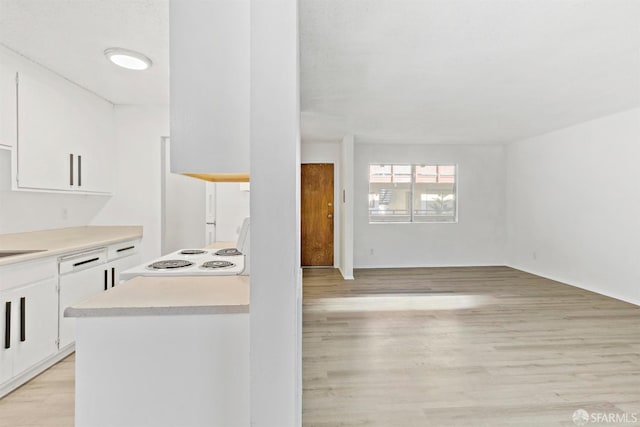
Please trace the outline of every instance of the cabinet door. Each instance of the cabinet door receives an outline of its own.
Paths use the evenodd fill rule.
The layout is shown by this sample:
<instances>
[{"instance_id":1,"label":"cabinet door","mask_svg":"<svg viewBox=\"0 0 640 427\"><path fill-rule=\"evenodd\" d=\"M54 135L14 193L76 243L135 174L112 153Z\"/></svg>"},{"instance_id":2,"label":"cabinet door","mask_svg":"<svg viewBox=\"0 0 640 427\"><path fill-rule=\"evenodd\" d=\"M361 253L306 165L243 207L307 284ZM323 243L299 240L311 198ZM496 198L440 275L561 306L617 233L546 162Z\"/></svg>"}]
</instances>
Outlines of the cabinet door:
<instances>
[{"instance_id":1,"label":"cabinet door","mask_svg":"<svg viewBox=\"0 0 640 427\"><path fill-rule=\"evenodd\" d=\"M59 305L59 348L61 349L75 341L75 318L64 318L64 310L68 307L78 303L105 290L105 286L109 286L109 272L104 264L89 269L60 276Z\"/></svg>"},{"instance_id":2,"label":"cabinet door","mask_svg":"<svg viewBox=\"0 0 640 427\"><path fill-rule=\"evenodd\" d=\"M65 86L43 76L21 72L19 76L18 93L18 128L19 132L17 157L18 161L18 186L22 188L63 190L71 190L76 179L74 162L71 158L75 147L73 143L77 136L74 132L74 123L80 119Z\"/></svg>"},{"instance_id":3,"label":"cabinet door","mask_svg":"<svg viewBox=\"0 0 640 427\"><path fill-rule=\"evenodd\" d=\"M13 291L17 321L14 327L15 341L14 375L18 374L57 352L57 346L56 342L58 335L57 278L52 278L20 288Z\"/></svg>"},{"instance_id":4,"label":"cabinet door","mask_svg":"<svg viewBox=\"0 0 640 427\"><path fill-rule=\"evenodd\" d=\"M16 68L11 66L0 51L0 145L11 147L15 145L17 133L17 115L16 80Z\"/></svg>"},{"instance_id":5,"label":"cabinet door","mask_svg":"<svg viewBox=\"0 0 640 427\"><path fill-rule=\"evenodd\" d=\"M140 254L136 254L130 256L113 261L109 264L110 268L110 273L113 278L113 284L116 285L120 282L119 277L120 272L121 272L138 265L142 262Z\"/></svg>"},{"instance_id":6,"label":"cabinet door","mask_svg":"<svg viewBox=\"0 0 640 427\"><path fill-rule=\"evenodd\" d=\"M12 296L10 292L0 292L0 385L12 377L13 373L13 364L15 343L15 339L13 331L16 320L16 316L14 303L11 299ZM10 313L10 319L9 324L7 324L7 313ZM10 348L5 348L7 343L7 338L9 338ZM7 305L8 302L10 306Z\"/></svg>"},{"instance_id":7,"label":"cabinet door","mask_svg":"<svg viewBox=\"0 0 640 427\"><path fill-rule=\"evenodd\" d=\"M80 191L107 193L111 192L114 166L113 161L114 157L112 153L114 136L113 105L101 99L93 99L87 95L79 98L77 102L83 104L82 120L77 123L79 140L76 145L78 182L76 189Z\"/></svg>"}]
</instances>

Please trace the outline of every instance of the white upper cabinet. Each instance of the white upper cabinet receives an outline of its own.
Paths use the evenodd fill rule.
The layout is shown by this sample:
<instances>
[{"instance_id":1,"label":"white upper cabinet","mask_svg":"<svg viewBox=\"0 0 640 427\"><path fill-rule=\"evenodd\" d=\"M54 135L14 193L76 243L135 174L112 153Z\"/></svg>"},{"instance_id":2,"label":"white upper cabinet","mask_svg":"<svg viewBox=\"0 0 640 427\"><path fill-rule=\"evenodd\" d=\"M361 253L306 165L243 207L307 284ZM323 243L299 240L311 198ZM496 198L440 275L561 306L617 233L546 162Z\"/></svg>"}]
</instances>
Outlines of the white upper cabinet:
<instances>
[{"instance_id":1,"label":"white upper cabinet","mask_svg":"<svg viewBox=\"0 0 640 427\"><path fill-rule=\"evenodd\" d=\"M13 147L13 190L61 191L104 194L111 193L113 161L112 144L115 137L113 104L7 49L0 46L0 114L0 144Z\"/></svg>"},{"instance_id":2,"label":"white upper cabinet","mask_svg":"<svg viewBox=\"0 0 640 427\"><path fill-rule=\"evenodd\" d=\"M5 55L0 50L0 146L9 147L14 147L17 137L16 98L16 68L12 67Z\"/></svg>"},{"instance_id":3,"label":"white upper cabinet","mask_svg":"<svg viewBox=\"0 0 640 427\"><path fill-rule=\"evenodd\" d=\"M62 79L51 78L41 73L20 72L18 87L18 117L17 184L19 188L109 193L111 181L111 156L108 148L114 138L113 121L113 105L81 88Z\"/></svg>"},{"instance_id":4,"label":"white upper cabinet","mask_svg":"<svg viewBox=\"0 0 640 427\"><path fill-rule=\"evenodd\" d=\"M170 11L171 155L171 170L178 173L249 174L249 152L250 74L249 59L250 37L250 17L249 0L220 1L216 0L170 0Z\"/></svg>"}]
</instances>

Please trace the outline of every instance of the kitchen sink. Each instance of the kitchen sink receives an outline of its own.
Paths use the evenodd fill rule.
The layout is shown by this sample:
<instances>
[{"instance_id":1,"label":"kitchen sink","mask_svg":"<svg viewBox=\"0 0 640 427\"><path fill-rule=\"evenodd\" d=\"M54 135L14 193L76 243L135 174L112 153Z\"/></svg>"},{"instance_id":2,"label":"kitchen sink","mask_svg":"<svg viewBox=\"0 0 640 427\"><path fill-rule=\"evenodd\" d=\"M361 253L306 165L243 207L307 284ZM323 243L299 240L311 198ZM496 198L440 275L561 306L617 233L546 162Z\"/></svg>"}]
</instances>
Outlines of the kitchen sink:
<instances>
[{"instance_id":1,"label":"kitchen sink","mask_svg":"<svg viewBox=\"0 0 640 427\"><path fill-rule=\"evenodd\" d=\"M46 250L0 250L0 258L8 257L13 256L22 255L40 252L44 252Z\"/></svg>"}]
</instances>

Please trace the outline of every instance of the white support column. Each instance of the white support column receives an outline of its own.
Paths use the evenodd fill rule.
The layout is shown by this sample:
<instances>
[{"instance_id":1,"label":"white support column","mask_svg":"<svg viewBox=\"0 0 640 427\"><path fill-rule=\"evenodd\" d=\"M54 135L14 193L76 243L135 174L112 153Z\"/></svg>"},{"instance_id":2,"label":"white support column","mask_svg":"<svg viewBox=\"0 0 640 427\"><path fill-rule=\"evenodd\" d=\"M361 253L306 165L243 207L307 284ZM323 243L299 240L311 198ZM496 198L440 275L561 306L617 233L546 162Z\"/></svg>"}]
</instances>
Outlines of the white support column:
<instances>
[{"instance_id":1,"label":"white support column","mask_svg":"<svg viewBox=\"0 0 640 427\"><path fill-rule=\"evenodd\" d=\"M250 321L251 339L251 425L257 427L277 427L299 426L301 421L301 297L299 204L300 200L300 122L298 72L298 13L296 0L251 0L251 7L251 200L251 246L252 260Z\"/></svg>"}]
</instances>

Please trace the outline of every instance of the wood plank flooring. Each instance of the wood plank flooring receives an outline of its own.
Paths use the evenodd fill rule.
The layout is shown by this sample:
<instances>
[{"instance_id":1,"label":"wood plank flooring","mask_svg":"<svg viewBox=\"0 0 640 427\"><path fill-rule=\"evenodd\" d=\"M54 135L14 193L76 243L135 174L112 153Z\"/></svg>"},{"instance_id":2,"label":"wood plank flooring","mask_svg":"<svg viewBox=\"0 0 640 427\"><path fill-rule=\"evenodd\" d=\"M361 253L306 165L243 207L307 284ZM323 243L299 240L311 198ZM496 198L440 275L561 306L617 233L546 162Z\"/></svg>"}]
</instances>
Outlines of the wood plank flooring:
<instances>
[{"instance_id":1,"label":"wood plank flooring","mask_svg":"<svg viewBox=\"0 0 640 427\"><path fill-rule=\"evenodd\" d=\"M640 308L632 305L505 267L481 267L477 268L454 268L355 270L356 281L343 281L337 271L329 269L309 269L304 271L303 381L303 426L308 427L350 426L489 426L575 426L571 416L578 409L607 414L636 415L639 421L623 425L640 425ZM0 427L73 427L74 360L71 356L0 401ZM605 423L586 425L614 425Z\"/></svg>"},{"instance_id":2,"label":"wood plank flooring","mask_svg":"<svg viewBox=\"0 0 640 427\"><path fill-rule=\"evenodd\" d=\"M639 422L625 425L640 425L640 308L632 305L505 267L389 269L355 271L356 281L342 281L338 272L329 270L304 270L303 380L303 423L305 427L362 426L575 426L571 415L580 408L592 413L618 414Z\"/></svg>"},{"instance_id":3,"label":"wood plank flooring","mask_svg":"<svg viewBox=\"0 0 640 427\"><path fill-rule=\"evenodd\" d=\"M73 427L74 423L75 353L67 357L49 369L11 393L0 399L0 427Z\"/></svg>"}]
</instances>

